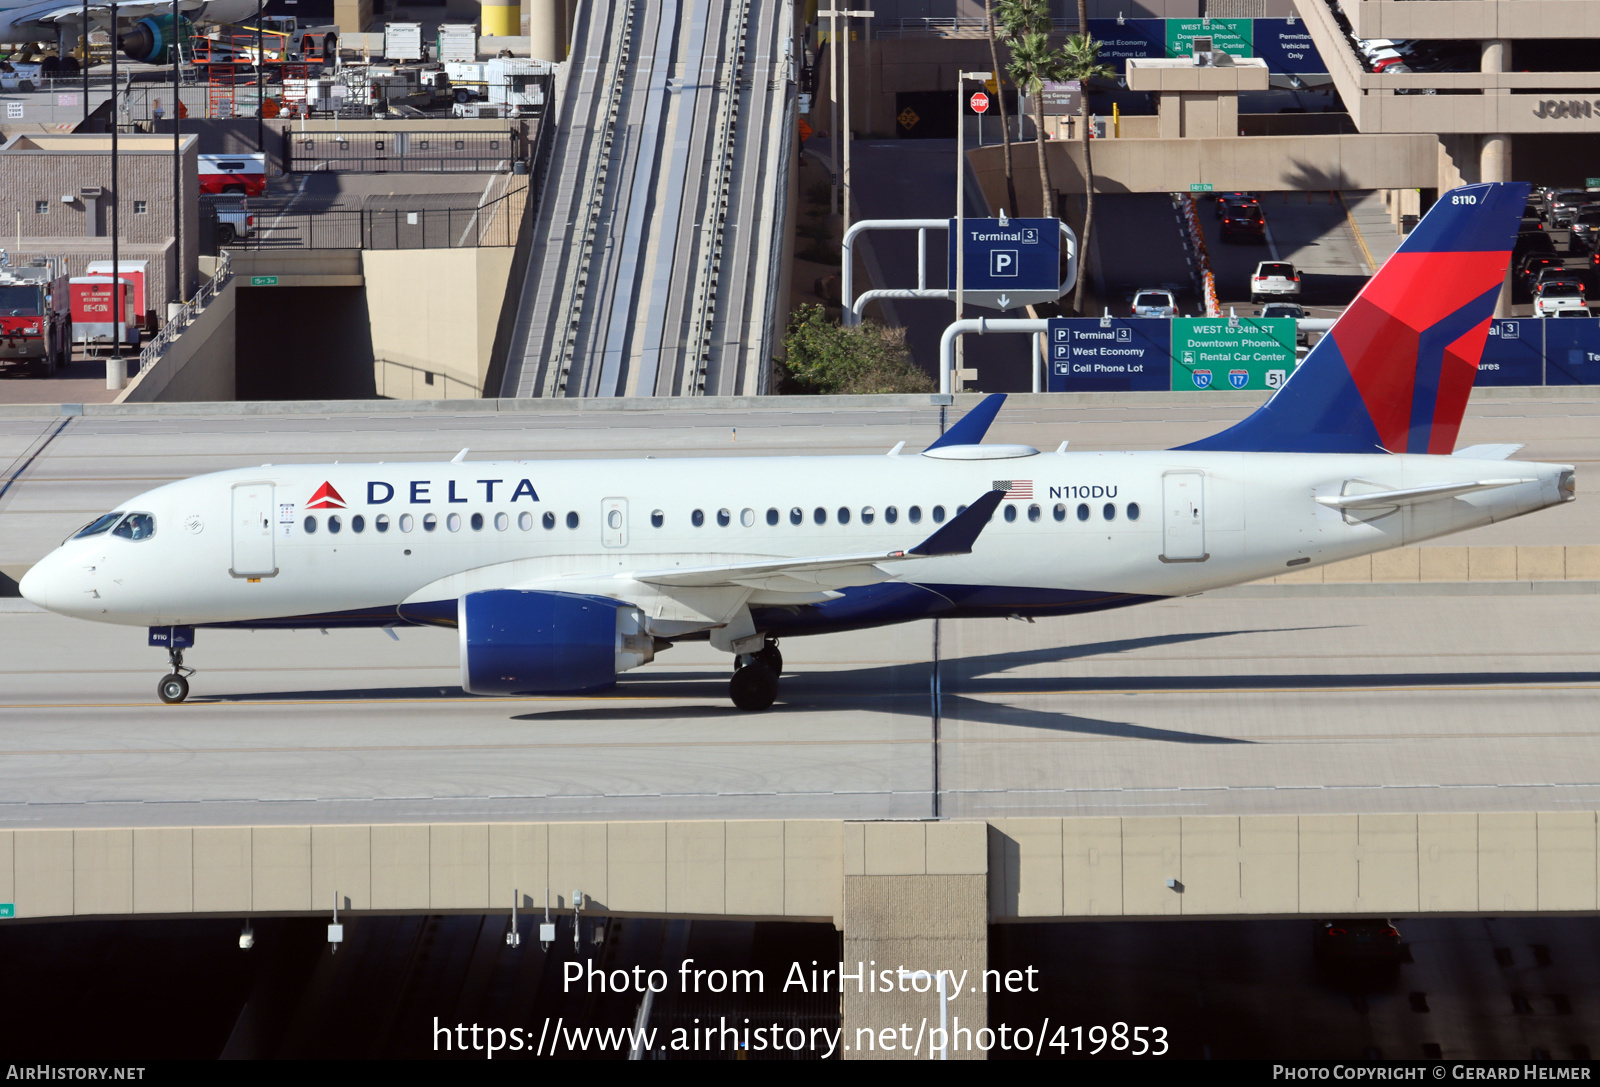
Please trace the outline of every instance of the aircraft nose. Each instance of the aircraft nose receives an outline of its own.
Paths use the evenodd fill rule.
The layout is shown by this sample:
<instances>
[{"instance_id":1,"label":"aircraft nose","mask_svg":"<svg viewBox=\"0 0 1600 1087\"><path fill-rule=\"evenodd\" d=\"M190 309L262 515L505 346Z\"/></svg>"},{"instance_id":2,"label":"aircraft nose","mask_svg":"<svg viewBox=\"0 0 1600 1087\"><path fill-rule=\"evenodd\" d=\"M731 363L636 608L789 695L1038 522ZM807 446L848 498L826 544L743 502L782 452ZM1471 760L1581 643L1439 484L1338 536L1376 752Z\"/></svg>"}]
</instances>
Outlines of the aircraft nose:
<instances>
[{"instance_id":1,"label":"aircraft nose","mask_svg":"<svg viewBox=\"0 0 1600 1087\"><path fill-rule=\"evenodd\" d=\"M22 596L30 602L48 610L60 610L64 602L65 582L63 567L59 555L52 553L30 568L19 583L19 590Z\"/></svg>"}]
</instances>

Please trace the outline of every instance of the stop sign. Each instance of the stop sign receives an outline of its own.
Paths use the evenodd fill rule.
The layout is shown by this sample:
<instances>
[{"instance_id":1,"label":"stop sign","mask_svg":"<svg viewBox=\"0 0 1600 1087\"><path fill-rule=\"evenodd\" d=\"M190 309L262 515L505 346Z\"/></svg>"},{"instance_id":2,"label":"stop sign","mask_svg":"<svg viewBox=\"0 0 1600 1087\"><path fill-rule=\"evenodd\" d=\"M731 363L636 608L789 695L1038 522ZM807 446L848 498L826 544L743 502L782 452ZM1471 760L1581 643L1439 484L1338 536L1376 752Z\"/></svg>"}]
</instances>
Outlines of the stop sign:
<instances>
[{"instance_id":1,"label":"stop sign","mask_svg":"<svg viewBox=\"0 0 1600 1087\"><path fill-rule=\"evenodd\" d=\"M985 93L980 91L973 94L970 100L970 105L973 111L978 114L982 114L987 111L989 104L989 97Z\"/></svg>"}]
</instances>

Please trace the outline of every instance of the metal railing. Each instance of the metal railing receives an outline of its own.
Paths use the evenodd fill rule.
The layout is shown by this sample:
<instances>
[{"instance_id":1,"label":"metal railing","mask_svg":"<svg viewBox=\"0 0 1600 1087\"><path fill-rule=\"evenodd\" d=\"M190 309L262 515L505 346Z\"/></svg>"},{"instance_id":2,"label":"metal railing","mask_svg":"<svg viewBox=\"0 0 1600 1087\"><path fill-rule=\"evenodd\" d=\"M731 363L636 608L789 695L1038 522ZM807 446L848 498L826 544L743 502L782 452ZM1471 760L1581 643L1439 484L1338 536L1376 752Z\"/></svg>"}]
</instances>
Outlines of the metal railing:
<instances>
[{"instance_id":1,"label":"metal railing","mask_svg":"<svg viewBox=\"0 0 1600 1087\"><path fill-rule=\"evenodd\" d=\"M510 170L514 161L524 158L523 141L519 131L509 128L503 132L432 130L394 130L379 132L293 132L288 139L287 171L293 173L330 172L438 172L443 173L502 172Z\"/></svg>"},{"instance_id":2,"label":"metal railing","mask_svg":"<svg viewBox=\"0 0 1600 1087\"><path fill-rule=\"evenodd\" d=\"M215 275L202 285L191 300L183 304L154 337L141 348L139 360L139 373L143 374L154 366L183 332L190 327L209 304L232 279L231 255L224 251L221 255Z\"/></svg>"},{"instance_id":3,"label":"metal railing","mask_svg":"<svg viewBox=\"0 0 1600 1087\"><path fill-rule=\"evenodd\" d=\"M354 249L375 250L510 247L516 242L529 189L525 184L481 206L380 209L358 208L276 213L254 200L247 203L255 219L255 235L227 244L233 248L256 250L291 249Z\"/></svg>"}]
</instances>

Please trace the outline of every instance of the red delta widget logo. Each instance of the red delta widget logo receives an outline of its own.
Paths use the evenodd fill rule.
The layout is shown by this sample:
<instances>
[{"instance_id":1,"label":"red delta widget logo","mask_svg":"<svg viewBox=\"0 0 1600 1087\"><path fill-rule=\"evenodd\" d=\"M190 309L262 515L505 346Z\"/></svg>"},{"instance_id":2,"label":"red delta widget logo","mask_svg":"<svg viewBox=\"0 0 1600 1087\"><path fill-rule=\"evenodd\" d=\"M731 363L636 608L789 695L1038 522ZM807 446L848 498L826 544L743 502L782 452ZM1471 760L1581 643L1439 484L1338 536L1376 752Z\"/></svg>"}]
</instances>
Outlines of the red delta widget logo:
<instances>
[{"instance_id":1,"label":"red delta widget logo","mask_svg":"<svg viewBox=\"0 0 1600 1087\"><path fill-rule=\"evenodd\" d=\"M330 483L325 481L316 491L305 508L310 509L347 509L345 501L339 493Z\"/></svg>"}]
</instances>

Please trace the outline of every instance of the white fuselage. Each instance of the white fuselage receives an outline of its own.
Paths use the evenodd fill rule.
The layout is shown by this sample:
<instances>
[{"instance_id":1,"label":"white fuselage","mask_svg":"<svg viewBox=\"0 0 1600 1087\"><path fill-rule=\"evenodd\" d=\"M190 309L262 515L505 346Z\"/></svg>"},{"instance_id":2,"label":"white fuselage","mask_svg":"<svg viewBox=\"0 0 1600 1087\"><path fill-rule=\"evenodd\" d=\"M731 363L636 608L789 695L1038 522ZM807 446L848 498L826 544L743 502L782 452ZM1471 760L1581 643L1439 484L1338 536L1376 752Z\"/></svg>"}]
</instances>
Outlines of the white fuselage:
<instances>
[{"instance_id":1,"label":"white fuselage","mask_svg":"<svg viewBox=\"0 0 1600 1087\"><path fill-rule=\"evenodd\" d=\"M527 588L584 592L639 603L633 572L767 559L891 552L913 548L963 508L1004 479L1031 486L1033 498L1006 500L968 554L882 563L885 577L925 586L1001 586L1019 598L1066 589L1169 598L1389 549L1570 501L1571 466L1439 456L1159 452L1042 452L1008 459L950 460L917 455L772 458L298 465L232 470L168 484L129 499L120 509L151 514L154 533L141 540L109 533L67 541L27 573L23 595L52 611L92 620L140 626L234 624L370 610L400 622L396 609L488 589ZM1356 490L1385 491L1512 477L1528 481L1384 510L1341 512L1315 500ZM806 587L766 583L743 590L749 606L807 601ZM327 483L343 504L306 508Z\"/></svg>"},{"instance_id":2,"label":"white fuselage","mask_svg":"<svg viewBox=\"0 0 1600 1087\"><path fill-rule=\"evenodd\" d=\"M19 44L55 40L64 27L74 34L80 33L82 25L81 4L74 4L69 0L23 0L19 3L0 4L0 43ZM205 0L201 4L190 0L180 0L179 6L185 18L197 25L237 22L255 14L258 9L257 0ZM118 7L119 24L125 26L131 20L151 14L158 15L171 14L171 3L130 3ZM110 24L109 8L97 0L89 4L89 22L92 29L102 29Z\"/></svg>"}]
</instances>

